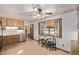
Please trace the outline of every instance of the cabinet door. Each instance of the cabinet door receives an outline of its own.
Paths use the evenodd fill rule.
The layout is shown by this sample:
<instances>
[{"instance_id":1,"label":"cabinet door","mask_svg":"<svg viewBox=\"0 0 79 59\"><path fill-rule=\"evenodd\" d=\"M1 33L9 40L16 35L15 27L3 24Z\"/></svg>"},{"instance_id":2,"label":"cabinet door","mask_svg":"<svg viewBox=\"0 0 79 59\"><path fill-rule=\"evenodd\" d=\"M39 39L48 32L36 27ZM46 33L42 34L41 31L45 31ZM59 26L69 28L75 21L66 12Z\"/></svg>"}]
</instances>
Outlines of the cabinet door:
<instances>
[{"instance_id":1,"label":"cabinet door","mask_svg":"<svg viewBox=\"0 0 79 59\"><path fill-rule=\"evenodd\" d=\"M24 29L24 21L22 20L13 19L7 18L6 22L6 26L17 27L19 28L17 29L21 29L19 30Z\"/></svg>"},{"instance_id":2,"label":"cabinet door","mask_svg":"<svg viewBox=\"0 0 79 59\"><path fill-rule=\"evenodd\" d=\"M3 44L3 40L1 35L0 37L0 52L1 52Z\"/></svg>"},{"instance_id":3,"label":"cabinet door","mask_svg":"<svg viewBox=\"0 0 79 59\"><path fill-rule=\"evenodd\" d=\"M2 23L2 28L5 29L6 25L6 18L2 17L0 17L0 19Z\"/></svg>"},{"instance_id":4,"label":"cabinet door","mask_svg":"<svg viewBox=\"0 0 79 59\"><path fill-rule=\"evenodd\" d=\"M22 30L24 29L24 21L22 20L18 20L17 24L19 29Z\"/></svg>"},{"instance_id":5,"label":"cabinet door","mask_svg":"<svg viewBox=\"0 0 79 59\"><path fill-rule=\"evenodd\" d=\"M4 39L6 40L5 43L6 45L15 44L19 42L19 35L11 35L9 36L5 36Z\"/></svg>"},{"instance_id":6,"label":"cabinet door","mask_svg":"<svg viewBox=\"0 0 79 59\"><path fill-rule=\"evenodd\" d=\"M6 18L6 26L13 26L13 24L14 24L12 19L8 18Z\"/></svg>"},{"instance_id":7,"label":"cabinet door","mask_svg":"<svg viewBox=\"0 0 79 59\"><path fill-rule=\"evenodd\" d=\"M6 26L9 26L14 27L18 24L16 24L16 20L14 19L7 18L6 21Z\"/></svg>"}]
</instances>

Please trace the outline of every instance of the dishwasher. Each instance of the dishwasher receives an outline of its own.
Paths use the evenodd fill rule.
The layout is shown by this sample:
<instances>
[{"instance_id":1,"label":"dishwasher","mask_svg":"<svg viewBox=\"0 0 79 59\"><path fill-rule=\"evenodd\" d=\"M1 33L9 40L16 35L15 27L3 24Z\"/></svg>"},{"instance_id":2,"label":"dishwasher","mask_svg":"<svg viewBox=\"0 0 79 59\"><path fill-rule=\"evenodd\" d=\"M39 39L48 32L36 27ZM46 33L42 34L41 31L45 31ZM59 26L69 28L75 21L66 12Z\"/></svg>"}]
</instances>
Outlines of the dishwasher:
<instances>
[{"instance_id":1,"label":"dishwasher","mask_svg":"<svg viewBox=\"0 0 79 59\"><path fill-rule=\"evenodd\" d=\"M21 33L19 39L19 41L20 43L26 41L25 37L25 33Z\"/></svg>"}]
</instances>

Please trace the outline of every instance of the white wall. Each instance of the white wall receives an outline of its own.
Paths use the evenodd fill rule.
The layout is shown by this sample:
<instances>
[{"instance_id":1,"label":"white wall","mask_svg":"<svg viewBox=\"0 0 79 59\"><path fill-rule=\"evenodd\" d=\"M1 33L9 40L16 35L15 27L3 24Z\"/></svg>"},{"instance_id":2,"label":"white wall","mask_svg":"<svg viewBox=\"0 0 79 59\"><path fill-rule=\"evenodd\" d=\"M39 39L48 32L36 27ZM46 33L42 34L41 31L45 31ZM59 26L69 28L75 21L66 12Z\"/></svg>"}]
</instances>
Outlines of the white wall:
<instances>
[{"instance_id":1,"label":"white wall","mask_svg":"<svg viewBox=\"0 0 79 59\"><path fill-rule=\"evenodd\" d=\"M71 40L78 40L77 27L77 11L75 10L76 11L72 11L67 13L54 16L50 18L39 21L34 22L36 21L32 22L34 25L34 39L38 40L38 22L49 20L54 19L62 18L62 38L56 38L57 40L57 47L67 51L71 52ZM62 46L64 43L64 47Z\"/></svg>"},{"instance_id":2,"label":"white wall","mask_svg":"<svg viewBox=\"0 0 79 59\"><path fill-rule=\"evenodd\" d=\"M78 42L79 44L79 9L78 7L77 14L77 22L78 34ZM78 46L79 46L79 45L78 45Z\"/></svg>"},{"instance_id":3,"label":"white wall","mask_svg":"<svg viewBox=\"0 0 79 59\"><path fill-rule=\"evenodd\" d=\"M79 30L79 7L77 10L77 22L78 32Z\"/></svg>"}]
</instances>

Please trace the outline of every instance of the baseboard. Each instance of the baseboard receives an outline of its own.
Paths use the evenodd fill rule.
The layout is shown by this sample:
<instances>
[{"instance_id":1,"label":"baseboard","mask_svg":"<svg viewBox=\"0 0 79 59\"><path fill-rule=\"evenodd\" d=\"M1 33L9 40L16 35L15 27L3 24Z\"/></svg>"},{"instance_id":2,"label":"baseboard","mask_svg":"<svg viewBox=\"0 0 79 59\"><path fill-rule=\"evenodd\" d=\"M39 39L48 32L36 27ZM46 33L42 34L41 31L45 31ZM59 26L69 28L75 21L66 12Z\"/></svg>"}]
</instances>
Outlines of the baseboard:
<instances>
[{"instance_id":1,"label":"baseboard","mask_svg":"<svg viewBox=\"0 0 79 59\"><path fill-rule=\"evenodd\" d=\"M35 39L33 39L36 41L39 41Z\"/></svg>"},{"instance_id":2,"label":"baseboard","mask_svg":"<svg viewBox=\"0 0 79 59\"><path fill-rule=\"evenodd\" d=\"M60 48L56 47L58 49L68 53L72 53L71 52L64 50ZM39 41L35 39L33 39L36 41Z\"/></svg>"},{"instance_id":3,"label":"baseboard","mask_svg":"<svg viewBox=\"0 0 79 59\"><path fill-rule=\"evenodd\" d=\"M56 47L58 49L68 53L72 53L71 52L64 50L60 48Z\"/></svg>"},{"instance_id":4,"label":"baseboard","mask_svg":"<svg viewBox=\"0 0 79 59\"><path fill-rule=\"evenodd\" d=\"M26 40L22 41L19 41L19 43L25 42Z\"/></svg>"}]
</instances>

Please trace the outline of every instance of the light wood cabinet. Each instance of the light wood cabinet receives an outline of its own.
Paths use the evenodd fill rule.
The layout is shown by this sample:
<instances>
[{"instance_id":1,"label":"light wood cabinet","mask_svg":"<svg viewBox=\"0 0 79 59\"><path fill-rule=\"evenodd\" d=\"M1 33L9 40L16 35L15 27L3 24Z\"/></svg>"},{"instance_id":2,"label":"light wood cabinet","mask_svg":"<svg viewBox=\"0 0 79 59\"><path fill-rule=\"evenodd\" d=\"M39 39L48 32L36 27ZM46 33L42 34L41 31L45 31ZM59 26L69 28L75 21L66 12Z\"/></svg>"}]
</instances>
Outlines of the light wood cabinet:
<instances>
[{"instance_id":1,"label":"light wood cabinet","mask_svg":"<svg viewBox=\"0 0 79 59\"><path fill-rule=\"evenodd\" d=\"M2 44L6 45L15 44L19 42L19 35L11 35L7 36L4 36L2 40L2 36L0 36L0 46L1 48Z\"/></svg>"},{"instance_id":2,"label":"light wood cabinet","mask_svg":"<svg viewBox=\"0 0 79 59\"><path fill-rule=\"evenodd\" d=\"M6 21L6 26L17 27L18 27L19 30L23 30L24 28L24 21L22 20L13 19L7 18Z\"/></svg>"},{"instance_id":3,"label":"light wood cabinet","mask_svg":"<svg viewBox=\"0 0 79 59\"><path fill-rule=\"evenodd\" d=\"M14 19L6 18L6 26L9 26L14 27L15 23L15 20Z\"/></svg>"},{"instance_id":4,"label":"light wood cabinet","mask_svg":"<svg viewBox=\"0 0 79 59\"><path fill-rule=\"evenodd\" d=\"M9 36L5 36L5 38L3 39L7 40L7 44L6 42L7 45L11 44L15 44L19 42L19 35L13 35Z\"/></svg>"},{"instance_id":5,"label":"light wood cabinet","mask_svg":"<svg viewBox=\"0 0 79 59\"><path fill-rule=\"evenodd\" d=\"M20 30L24 29L24 21L22 20L17 20L17 25Z\"/></svg>"},{"instance_id":6,"label":"light wood cabinet","mask_svg":"<svg viewBox=\"0 0 79 59\"><path fill-rule=\"evenodd\" d=\"M2 23L2 27L5 31L6 27L7 26L14 27L18 27L19 30L23 30L24 28L24 20L14 19L10 18L0 17L0 19Z\"/></svg>"},{"instance_id":7,"label":"light wood cabinet","mask_svg":"<svg viewBox=\"0 0 79 59\"><path fill-rule=\"evenodd\" d=\"M1 35L0 37L0 51L1 51L3 43L3 40Z\"/></svg>"},{"instance_id":8,"label":"light wood cabinet","mask_svg":"<svg viewBox=\"0 0 79 59\"><path fill-rule=\"evenodd\" d=\"M6 24L6 18L4 17L0 17L1 23L2 21L2 26L3 30L5 30Z\"/></svg>"}]
</instances>

